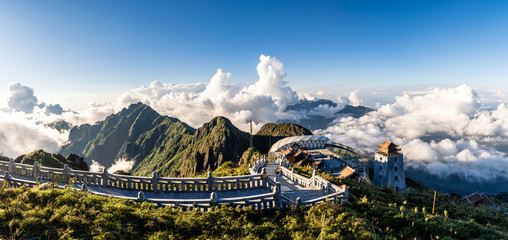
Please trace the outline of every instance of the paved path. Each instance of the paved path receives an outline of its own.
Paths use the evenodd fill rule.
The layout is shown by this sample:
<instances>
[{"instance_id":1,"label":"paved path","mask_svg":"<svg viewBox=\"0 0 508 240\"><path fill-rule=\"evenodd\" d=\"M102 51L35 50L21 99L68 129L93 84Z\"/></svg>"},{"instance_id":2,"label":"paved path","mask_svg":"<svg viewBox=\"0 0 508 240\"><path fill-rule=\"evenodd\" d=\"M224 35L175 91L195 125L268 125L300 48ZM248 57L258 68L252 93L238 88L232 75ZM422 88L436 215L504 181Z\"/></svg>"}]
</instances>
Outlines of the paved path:
<instances>
[{"instance_id":1,"label":"paved path","mask_svg":"<svg viewBox=\"0 0 508 240\"><path fill-rule=\"evenodd\" d=\"M280 166L275 162L268 162L265 167L268 177L272 180L276 179L276 181L281 183L281 195L295 202L299 196L302 202L326 196L326 194L316 187L303 187L293 182L289 179L276 173L276 169ZM181 200L185 201L190 200L203 200L210 199L212 193L206 192L159 192L143 191L146 200L157 202L161 202L173 200ZM215 196L219 199L226 199L255 196L274 192L270 187L265 187L261 188L257 188L226 191L217 191ZM139 190L132 190L116 188L90 185L87 189L93 193L103 195L108 195L125 198L136 199L138 196ZM14 180L18 179L35 183L35 178L12 174L10 175ZM81 184L73 184L75 189L81 190ZM67 184L62 182L58 184L62 187ZM0 177L3 179L5 173L0 173ZM50 182L47 180L43 180L41 183Z\"/></svg>"},{"instance_id":2,"label":"paved path","mask_svg":"<svg viewBox=\"0 0 508 240\"><path fill-rule=\"evenodd\" d=\"M166 199L210 199L210 192L157 192L145 191L144 194L146 200L157 201L163 202ZM104 195L110 195L119 197L130 198L137 198L139 190L133 190L121 189L112 187L94 186L91 185L87 188L93 193ZM257 188L253 189L249 189L226 191L220 191L216 192L218 198L233 198L240 197L251 196L268 193L272 192L270 188ZM12 179L19 179L35 183L34 179L29 177L11 174ZM73 184L75 189L81 190L81 184ZM0 178L4 178L4 173L0 173ZM51 182L47 180L43 180L42 183ZM65 185L67 185L63 183L58 184L63 187Z\"/></svg>"},{"instance_id":3,"label":"paved path","mask_svg":"<svg viewBox=\"0 0 508 240\"><path fill-rule=\"evenodd\" d=\"M278 168L279 164L275 162L268 162L266 166L266 171L269 178L272 179L276 178L277 182L281 182L281 194L295 202L297 197L301 197L300 198L302 202L320 197L326 196L327 195L316 187L303 187L293 182L289 179L276 173L276 169Z\"/></svg>"}]
</instances>

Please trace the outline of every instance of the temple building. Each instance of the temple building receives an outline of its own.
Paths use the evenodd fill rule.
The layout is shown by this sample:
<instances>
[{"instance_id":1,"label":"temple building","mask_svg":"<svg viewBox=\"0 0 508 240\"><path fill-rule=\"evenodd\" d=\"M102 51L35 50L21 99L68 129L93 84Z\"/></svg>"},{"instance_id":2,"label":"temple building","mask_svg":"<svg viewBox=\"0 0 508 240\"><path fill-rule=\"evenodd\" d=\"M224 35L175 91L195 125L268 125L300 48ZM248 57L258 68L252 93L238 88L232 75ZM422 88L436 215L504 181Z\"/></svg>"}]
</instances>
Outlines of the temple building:
<instances>
[{"instance_id":1,"label":"temple building","mask_svg":"<svg viewBox=\"0 0 508 240\"><path fill-rule=\"evenodd\" d=\"M402 191L406 189L404 169L403 154L399 151L402 150L398 146L393 143L389 141L385 141L383 144L379 145L377 149L378 151L375 155L374 168L374 172L373 181L375 185L380 186L386 186L393 189L397 191Z\"/></svg>"}]
</instances>

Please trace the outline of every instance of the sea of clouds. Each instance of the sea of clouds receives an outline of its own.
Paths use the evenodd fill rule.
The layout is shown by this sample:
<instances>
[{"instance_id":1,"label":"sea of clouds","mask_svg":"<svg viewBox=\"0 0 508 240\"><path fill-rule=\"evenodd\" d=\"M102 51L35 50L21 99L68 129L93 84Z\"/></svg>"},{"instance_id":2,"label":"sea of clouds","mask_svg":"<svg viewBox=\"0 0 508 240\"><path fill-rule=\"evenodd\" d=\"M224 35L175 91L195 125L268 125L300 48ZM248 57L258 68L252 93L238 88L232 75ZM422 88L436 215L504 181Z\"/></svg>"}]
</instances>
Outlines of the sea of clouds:
<instances>
[{"instance_id":1,"label":"sea of clouds","mask_svg":"<svg viewBox=\"0 0 508 240\"><path fill-rule=\"evenodd\" d=\"M192 84L177 84L154 81L148 86L142 86L120 95L115 103L92 103L89 108L81 112L66 110L57 104L46 104L38 100L32 88L19 83L14 83L10 86L8 96L0 110L0 152L8 156L13 157L41 148L51 152L57 152L68 139L69 130L56 130L48 125L58 121L64 121L73 126L99 121L129 105L140 101L149 105L161 114L176 117L194 127L198 127L215 116L220 115L227 117L240 129L247 130L249 120L253 120L255 129L259 129L264 123L273 122L279 119L296 119L314 115L332 117L347 104L356 105L363 104L356 90L333 99L337 106L322 105L309 111L297 112L284 112L286 106L297 103L300 98L313 99L312 95L308 93L298 94L288 86L283 64L275 57L261 55L257 66L258 80L253 83L230 83L232 74L219 68L209 82ZM314 131L318 134L326 135L333 141L342 143L372 153L378 144L390 139L402 147L407 166L420 169L441 177L445 177L455 174L468 181L487 181L498 178L508 179L508 159L503 152L496 150L491 143L504 142L508 141L508 106L504 103L499 103L495 109L485 108L474 89L465 85L452 88L434 88L418 92L407 92L395 98L392 103L376 107L374 111L358 119L350 117L336 119L328 128ZM133 167L129 161L120 159L113 170L117 169L128 170ZM91 167L101 167L96 164Z\"/></svg>"}]
</instances>

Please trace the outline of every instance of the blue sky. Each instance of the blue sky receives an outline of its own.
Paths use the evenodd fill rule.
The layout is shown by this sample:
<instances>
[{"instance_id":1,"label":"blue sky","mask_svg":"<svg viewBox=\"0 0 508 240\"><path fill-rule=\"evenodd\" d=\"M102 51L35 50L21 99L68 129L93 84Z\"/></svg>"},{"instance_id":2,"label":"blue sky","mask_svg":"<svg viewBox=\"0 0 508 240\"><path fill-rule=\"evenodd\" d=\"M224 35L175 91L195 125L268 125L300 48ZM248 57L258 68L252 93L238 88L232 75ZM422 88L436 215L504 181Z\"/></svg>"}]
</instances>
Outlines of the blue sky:
<instances>
[{"instance_id":1,"label":"blue sky","mask_svg":"<svg viewBox=\"0 0 508 240\"><path fill-rule=\"evenodd\" d=\"M207 82L219 67L232 73L232 82L253 82L257 80L256 67L260 54L275 56L284 63L289 85L298 92L324 90L340 91L359 89L364 96L372 89L419 89L435 86L455 86L465 83L477 89L507 89L508 82L508 2L504 1L0 1L0 87L5 94L11 82L20 82L34 88L37 95L49 102L58 101L65 106L64 99L79 98L95 101L112 99L125 91L155 81L178 83Z\"/></svg>"}]
</instances>

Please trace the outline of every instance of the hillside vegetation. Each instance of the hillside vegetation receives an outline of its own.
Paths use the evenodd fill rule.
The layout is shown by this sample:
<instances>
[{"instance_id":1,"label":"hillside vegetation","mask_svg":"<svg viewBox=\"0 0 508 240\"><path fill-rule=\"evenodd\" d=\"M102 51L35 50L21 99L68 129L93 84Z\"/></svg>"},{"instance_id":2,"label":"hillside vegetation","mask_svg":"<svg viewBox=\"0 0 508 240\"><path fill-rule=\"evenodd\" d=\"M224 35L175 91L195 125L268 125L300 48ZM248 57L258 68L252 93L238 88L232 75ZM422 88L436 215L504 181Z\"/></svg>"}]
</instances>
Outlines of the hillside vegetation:
<instances>
[{"instance_id":1,"label":"hillside vegetation","mask_svg":"<svg viewBox=\"0 0 508 240\"><path fill-rule=\"evenodd\" d=\"M70 154L66 157L60 154L53 154L46 152L43 150L36 150L36 151L26 154L21 155L14 159L14 162L25 164L33 165L35 161L38 161L39 166L51 167L56 168L63 168L66 163L71 169L88 171L89 167L82 157L80 157L74 154ZM9 158L3 158L2 160L9 161Z\"/></svg>"},{"instance_id":2,"label":"hillside vegetation","mask_svg":"<svg viewBox=\"0 0 508 240\"><path fill-rule=\"evenodd\" d=\"M309 130L300 125L292 123L284 123L278 124L272 123L268 123L264 125L263 125L261 129L256 133L256 135L267 136L281 136L285 137L294 136L308 135L312 135L312 132Z\"/></svg>"},{"instance_id":3,"label":"hillside vegetation","mask_svg":"<svg viewBox=\"0 0 508 240\"><path fill-rule=\"evenodd\" d=\"M350 188L350 202L342 205L324 203L319 205L285 209L252 210L252 208L238 209L223 205L205 213L194 211L182 212L171 207L158 208L151 204L98 196L69 189L49 189L45 190L24 188L17 189L0 186L0 239L22 239L36 237L43 239L65 238L70 239L216 239L404 239L508 239L508 218L504 213L493 208L471 207L457 195L437 193L436 214L431 214L433 192L419 185L405 194L399 194L387 188L379 188L347 180L339 180L325 176L338 184L347 184Z\"/></svg>"},{"instance_id":4,"label":"hillside vegetation","mask_svg":"<svg viewBox=\"0 0 508 240\"><path fill-rule=\"evenodd\" d=\"M116 114L112 114L104 120L94 125L85 124L71 129L68 144L62 147L60 153L67 154L72 152L83 155L89 163L94 160L108 168L118 159L123 159L135 162L132 171L133 175L149 176L154 171L158 171L161 176L191 176L201 172L215 169L227 161L238 163L244 151L248 148L249 140L248 134L237 129L226 117L216 117L196 130L178 119L160 115L148 106L141 103L133 104Z\"/></svg>"}]
</instances>

